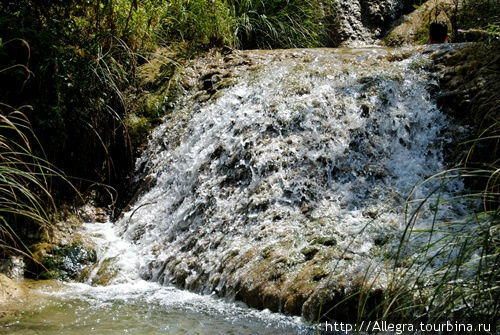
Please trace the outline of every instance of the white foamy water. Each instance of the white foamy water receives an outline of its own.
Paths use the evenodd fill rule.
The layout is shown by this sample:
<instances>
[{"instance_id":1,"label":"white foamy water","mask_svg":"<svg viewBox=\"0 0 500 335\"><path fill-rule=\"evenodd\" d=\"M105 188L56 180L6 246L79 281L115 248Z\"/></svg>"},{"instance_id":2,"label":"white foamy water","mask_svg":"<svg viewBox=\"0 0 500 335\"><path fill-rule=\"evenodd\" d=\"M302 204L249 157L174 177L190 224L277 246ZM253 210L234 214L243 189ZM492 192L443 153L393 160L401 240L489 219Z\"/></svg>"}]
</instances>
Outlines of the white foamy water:
<instances>
[{"instance_id":1,"label":"white foamy water","mask_svg":"<svg viewBox=\"0 0 500 335\"><path fill-rule=\"evenodd\" d=\"M174 110L154 132L147 149L137 164L139 176L145 171L151 181L129 211L116 223L87 223L86 229L96 242L99 263L85 284L69 284L59 291L47 290L48 303L7 328L13 334L27 334L25 324L40 319L51 320L46 335L64 323L62 334L87 334L89 327L108 333L161 334L297 334L312 332L300 319L269 312L249 309L233 299L242 299L257 307L316 317L317 297L340 282L346 282L346 291L357 274L376 268L378 288L385 285L384 260L390 257L406 222L405 201L413 187L444 168L443 145L450 140L449 120L438 110L427 89L437 84L427 71L428 57L416 49L391 50L378 48L359 49L258 51L241 53L253 63L231 68L231 83L214 91L187 90ZM428 204L422 208L418 228L423 229L435 220L453 219L463 208L455 204L444 204L436 214ZM216 84L225 75L224 62L212 68L201 61L193 67ZM443 200L462 188L460 179L442 186L439 196ZM412 194L413 199L423 198L439 185L437 181L424 184ZM295 294L301 295L297 307L288 301ZM185 288L205 295L198 295L178 288Z\"/></svg>"},{"instance_id":2,"label":"white foamy water","mask_svg":"<svg viewBox=\"0 0 500 335\"><path fill-rule=\"evenodd\" d=\"M198 99L199 91L188 92L178 106L154 132L148 148L137 164L139 168L147 171L153 182L119 223L125 238L134 243L141 258L140 274L143 278L207 293L239 298L240 289L263 281L261 272L266 256L270 250L288 259L286 269L279 278L284 284L293 282L310 261L303 251L325 233L335 240L335 247L321 247L318 257L323 257L325 272L336 271L338 276L345 276L362 267L384 266L381 257L398 237L405 224L405 201L413 187L444 168L443 145L452 140L445 132L450 121L440 112L431 98L427 88L436 84L426 70L428 59L416 49L390 50L378 48L358 49L263 51L252 51L245 53L254 65L234 69L232 85L219 90L209 99ZM461 208L454 205L442 205L435 219L429 206L421 209L421 229L437 219L453 217ZM462 188L461 181L457 180L445 185L440 195L442 199ZM430 182L413 192L413 198L423 198L440 182ZM325 276L316 287L324 287L333 278ZM342 249L350 254L349 259L337 255ZM217 73L211 80L218 81Z\"/></svg>"},{"instance_id":3,"label":"white foamy water","mask_svg":"<svg viewBox=\"0 0 500 335\"><path fill-rule=\"evenodd\" d=\"M22 312L1 320L0 334L18 335L43 334L75 335L98 334L138 334L151 335L164 334L169 335L180 334L218 335L235 334L262 335L313 334L313 329L304 323L297 317L288 317L280 314L246 308L243 304L223 301L212 296L203 296L183 290L140 279L138 273L140 260L133 245L120 238L113 223L85 223L84 233L96 242L98 258L101 262L99 268L103 266L103 261L113 259L113 266L120 269L116 276L106 286L90 285L96 273L92 273L89 283L62 283L58 285L49 282L47 286L40 284L35 298L26 301L24 306L20 308Z\"/></svg>"}]
</instances>

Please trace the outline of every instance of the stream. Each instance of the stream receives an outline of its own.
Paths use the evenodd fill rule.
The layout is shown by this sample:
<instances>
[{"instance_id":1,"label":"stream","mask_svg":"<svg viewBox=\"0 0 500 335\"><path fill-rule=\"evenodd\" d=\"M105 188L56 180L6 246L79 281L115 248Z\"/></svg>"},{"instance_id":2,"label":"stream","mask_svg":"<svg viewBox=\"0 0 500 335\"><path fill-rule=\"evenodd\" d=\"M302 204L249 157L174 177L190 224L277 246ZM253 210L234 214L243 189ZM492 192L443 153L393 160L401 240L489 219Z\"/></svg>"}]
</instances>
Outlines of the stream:
<instances>
[{"instance_id":1,"label":"stream","mask_svg":"<svg viewBox=\"0 0 500 335\"><path fill-rule=\"evenodd\" d=\"M116 223L85 223L86 234L96 241L99 264L90 273L85 283L49 284L36 288L40 298L20 308L20 312L2 322L1 334L25 335L36 334L314 334L310 324L304 321L317 319L323 303L333 305L335 301L322 300L324 295L348 294L360 277L373 278L373 288L383 290L387 282L384 260L393 257L405 220L405 202L413 187L445 168L444 147L461 130L453 127L453 121L439 111L430 93L439 86L430 72L429 51L446 50L447 46L396 49L381 48L245 51L201 59L186 71L184 92L174 109L153 133L147 148L137 162L137 179L148 181L131 207ZM425 204L420 210L421 230L442 218L452 218L465 208L452 203L435 212ZM439 194L443 200L462 189L462 182L458 179L445 185ZM430 182L413 191L411 201L424 197L437 184Z\"/></svg>"},{"instance_id":2,"label":"stream","mask_svg":"<svg viewBox=\"0 0 500 335\"><path fill-rule=\"evenodd\" d=\"M31 282L27 284L36 294L15 307L15 311L0 319L0 334L19 335L42 335L133 334L147 335L152 334L195 334L199 335L220 334L270 334L314 334L312 328L297 317L289 317L267 311L259 311L247 308L244 304L226 301L212 296L203 296L170 286L165 286L139 278L136 271L122 273L108 286L93 286L88 283L67 283L52 281ZM112 223L90 223L85 225L86 232L98 242L98 254L101 259L105 259L105 255L123 255L123 265L134 265L138 261L133 246L126 243L117 236Z\"/></svg>"}]
</instances>

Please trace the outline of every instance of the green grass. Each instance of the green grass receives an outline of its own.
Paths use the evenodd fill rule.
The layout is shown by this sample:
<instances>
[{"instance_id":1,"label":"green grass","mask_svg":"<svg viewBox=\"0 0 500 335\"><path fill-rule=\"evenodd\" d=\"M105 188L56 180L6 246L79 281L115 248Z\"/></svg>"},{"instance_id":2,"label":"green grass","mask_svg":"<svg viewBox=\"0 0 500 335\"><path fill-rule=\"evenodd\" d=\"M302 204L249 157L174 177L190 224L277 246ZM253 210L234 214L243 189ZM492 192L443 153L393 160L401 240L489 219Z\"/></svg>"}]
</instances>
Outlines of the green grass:
<instances>
[{"instance_id":1,"label":"green grass","mask_svg":"<svg viewBox=\"0 0 500 335\"><path fill-rule=\"evenodd\" d=\"M411 199L411 194L407 203L407 223L396 249L395 256L390 260L389 284L377 307L368 311L363 308L370 294L365 292L360 292L359 305L359 320L374 319L405 323L420 322L435 323L451 320L474 323L491 323L500 318L500 166L498 157L494 157L490 162L475 163L470 160L475 147L486 141L500 142L500 122L496 121L484 130L477 139L463 144L471 146L465 163L460 167L444 171L429 178L414 189L419 188L426 184L434 185L433 189L424 199ZM443 197L445 186L459 177L467 185L474 185L447 198ZM447 206L463 207L466 214L454 219L439 216L439 212ZM420 225L421 218L427 216L424 211L430 211L431 223L424 227ZM482 189L475 189L475 185L482 185ZM370 289L368 281L365 286Z\"/></svg>"},{"instance_id":2,"label":"green grass","mask_svg":"<svg viewBox=\"0 0 500 335\"><path fill-rule=\"evenodd\" d=\"M254 48L279 48L302 47L316 47L324 45L330 31L329 23L335 11L335 2L331 0L326 1L312 0L291 0L287 1L277 0L268 1L254 0L229 0L228 3L236 22L235 31L237 38L237 46L245 49Z\"/></svg>"},{"instance_id":3,"label":"green grass","mask_svg":"<svg viewBox=\"0 0 500 335\"><path fill-rule=\"evenodd\" d=\"M20 111L14 111L7 114L0 112L0 127L1 131L0 139L0 250L30 254L28 247L18 233L17 223L24 220L36 225L35 231L39 229L46 230L50 224L50 215L55 211L56 207L50 192L50 181L52 176L60 176L60 173L45 160L33 154L32 146L28 138L35 138L28 121Z\"/></svg>"},{"instance_id":4,"label":"green grass","mask_svg":"<svg viewBox=\"0 0 500 335\"><path fill-rule=\"evenodd\" d=\"M14 108L0 101L0 255L19 254L32 257L29 247L29 239L26 235L38 233L44 234L48 232L51 224L51 218L57 211L57 207L51 192L51 184L54 176L70 184L61 172L45 159L36 154L34 150L44 153L27 117L22 111L31 109L31 106L23 106L19 108ZM0 73L22 69L27 80L33 75L28 67L29 57L25 64L14 64L0 69ZM23 47L30 51L28 43L23 40L12 40L4 43L20 42Z\"/></svg>"}]
</instances>

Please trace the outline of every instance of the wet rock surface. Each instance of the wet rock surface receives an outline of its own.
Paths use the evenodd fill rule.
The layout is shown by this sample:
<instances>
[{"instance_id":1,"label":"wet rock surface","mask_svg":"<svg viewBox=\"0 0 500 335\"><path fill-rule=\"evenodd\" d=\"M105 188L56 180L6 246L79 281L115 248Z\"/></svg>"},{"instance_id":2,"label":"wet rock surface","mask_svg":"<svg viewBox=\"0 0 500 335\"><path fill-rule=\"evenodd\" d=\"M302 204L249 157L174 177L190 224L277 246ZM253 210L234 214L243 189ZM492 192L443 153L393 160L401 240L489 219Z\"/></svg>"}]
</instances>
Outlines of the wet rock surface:
<instances>
[{"instance_id":1,"label":"wet rock surface","mask_svg":"<svg viewBox=\"0 0 500 335\"><path fill-rule=\"evenodd\" d=\"M439 74L439 90L435 93L438 105L442 111L460 121L462 127L468 127L473 130L461 138L457 138L457 142L462 141L475 140L480 136L486 137L495 132L498 127L490 128L490 133L483 133L486 129L500 120L500 92L498 88L500 81L500 42L490 43L467 43L449 53L433 53L434 66L433 71ZM448 149L450 155L454 160L463 159L468 153L470 162L481 162L486 163L493 162L498 156L498 147L497 138L479 140L472 153L465 152L469 148L462 146L458 148L452 147Z\"/></svg>"},{"instance_id":2,"label":"wet rock surface","mask_svg":"<svg viewBox=\"0 0 500 335\"><path fill-rule=\"evenodd\" d=\"M433 79L427 72L430 66L429 56L416 49L387 50L380 48L361 49L254 51L214 54L200 59L184 71L184 95L162 125L155 130L148 149L137 163L138 168L151 179L150 186L139 195L136 202L118 223L124 236L135 244L143 261L141 272L143 278L207 294L211 293L243 301L252 307L304 316L311 320L317 318L321 308L338 319L348 319L356 314L348 308L326 310L369 284L370 298L367 304L375 304L386 284L385 259L392 257L394 245L404 221L404 200L413 186L427 176L443 168L443 144L450 140L441 136L450 121L438 109L427 90ZM455 208L443 208L439 215L452 216ZM420 198L427 190L423 189L413 195ZM431 215L432 211L422 210L422 216ZM457 180L450 188L461 188ZM356 308L355 300L349 306Z\"/></svg>"},{"instance_id":3,"label":"wet rock surface","mask_svg":"<svg viewBox=\"0 0 500 335\"><path fill-rule=\"evenodd\" d=\"M85 279L86 268L93 265L97 261L97 257L94 244L88 237L84 236L81 232L82 219L74 214L67 214L52 226L51 235L41 242L31 247L33 258L25 258L27 264L25 276L33 278L46 279L81 280ZM107 217L103 209L88 206L80 210L80 215L85 219L99 222L105 221Z\"/></svg>"},{"instance_id":4,"label":"wet rock surface","mask_svg":"<svg viewBox=\"0 0 500 335\"><path fill-rule=\"evenodd\" d=\"M484 119L489 118L493 120L499 120L499 99L498 84L500 80L500 43L496 42L492 44L480 43L473 43L463 44L463 47L448 53L434 53L433 58L435 66L434 71L441 73L440 80L440 91L437 96L438 103L445 113L450 114L466 123L478 126Z\"/></svg>"},{"instance_id":5,"label":"wet rock surface","mask_svg":"<svg viewBox=\"0 0 500 335\"><path fill-rule=\"evenodd\" d=\"M384 38L383 43L389 46L396 46L422 44L429 43L429 30L428 28L431 16L435 20L439 20L447 22L448 26L451 26L450 18L454 9L455 3L453 0L440 0L438 1L429 1L424 3L414 11L406 15L396 22L396 24Z\"/></svg>"},{"instance_id":6,"label":"wet rock surface","mask_svg":"<svg viewBox=\"0 0 500 335\"><path fill-rule=\"evenodd\" d=\"M339 0L336 5L337 15L337 30L333 34L333 38L342 45L347 46L355 46L371 44L383 36L397 19L404 13L408 12L411 1L391 0L383 0L379 1L373 0Z\"/></svg>"}]
</instances>

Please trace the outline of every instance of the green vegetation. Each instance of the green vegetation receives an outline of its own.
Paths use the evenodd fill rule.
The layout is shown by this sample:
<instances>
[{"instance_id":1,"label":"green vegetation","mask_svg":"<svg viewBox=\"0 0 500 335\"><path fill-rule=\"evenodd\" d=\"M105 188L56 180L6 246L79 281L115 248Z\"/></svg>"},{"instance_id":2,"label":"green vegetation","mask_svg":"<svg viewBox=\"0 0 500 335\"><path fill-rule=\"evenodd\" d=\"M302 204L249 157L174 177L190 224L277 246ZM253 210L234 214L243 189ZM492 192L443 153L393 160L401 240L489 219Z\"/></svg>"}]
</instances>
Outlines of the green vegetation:
<instances>
[{"instance_id":1,"label":"green vegetation","mask_svg":"<svg viewBox=\"0 0 500 335\"><path fill-rule=\"evenodd\" d=\"M176 89L171 81L182 62L166 57L161 69L165 79L146 88L137 76L139 66L147 62L158 47L165 47L180 58L188 58L212 47L265 48L313 47L331 45L335 22L335 0L98 0L94 1L74 0L61 1L3 0L0 5L0 250L2 254L16 253L30 254L29 247L50 229L51 217L60 202L74 201L75 192L56 166L66 173L80 191L95 189L97 185L110 185L121 194L127 194L126 177L132 168L134 155L151 129L167 111L165 98L174 100ZM486 111L477 124L477 134L468 157L461 166L433 177L428 182L441 181L435 191L410 210L407 231L401 242L390 288L372 315L364 308L362 296L369 300L370 292L359 292L361 317L391 319L440 319L454 315L489 321L499 318L499 200L500 176L497 154L499 135L499 123ZM500 31L500 7L497 0L458 0L446 12L458 41L458 29L486 31L494 40ZM456 222L436 222L428 231L414 230L424 204L432 203L436 213L451 202L464 202L470 213ZM468 179L467 192L452 199L440 199L440 188L457 176ZM62 258L75 256L77 246L70 250L63 250L45 264L49 276L60 276ZM109 192L98 192L97 202L103 204L126 202L127 195L124 199L109 198ZM409 249L416 234L428 242L415 251ZM334 238L317 239L313 244L335 245ZM102 270L103 283L114 275L113 268ZM315 246L301 250L307 258L318 252ZM423 271L435 267L438 260L447 260L434 272ZM91 253L83 260L92 262L96 256ZM421 36L427 41L428 34L425 30ZM488 103L499 101L494 95Z\"/></svg>"},{"instance_id":2,"label":"green vegetation","mask_svg":"<svg viewBox=\"0 0 500 335\"><path fill-rule=\"evenodd\" d=\"M217 0L213 1L203 0L196 1L182 0L165 1L166 10L162 25L158 31L162 43L179 40L200 45L211 46L230 46L244 49L261 48L281 48L323 46L328 41L328 35L331 31L331 23L333 19L335 8L334 0L274 0L270 1L252 0Z\"/></svg>"},{"instance_id":3,"label":"green vegetation","mask_svg":"<svg viewBox=\"0 0 500 335\"><path fill-rule=\"evenodd\" d=\"M217 0L213 1L209 0L192 1L186 0L172 0L163 2L167 10L159 33L164 43L168 44L174 41L182 41L201 46L213 46L232 45L234 41L233 29L234 23L234 19L231 15L229 8L225 0Z\"/></svg>"},{"instance_id":4,"label":"green vegetation","mask_svg":"<svg viewBox=\"0 0 500 335\"><path fill-rule=\"evenodd\" d=\"M51 181L54 176L64 178L61 173L43 158L38 155L37 150L43 154L38 141L26 116L22 111L28 110L32 107L25 105L18 108L13 107L0 101L0 257L13 253L20 253L30 257L31 253L27 245L32 241L26 233L27 230L40 236L47 232L50 222L50 215L56 211L56 206L50 190ZM16 63L0 67L0 76L13 72L21 72L26 82L32 75L26 64ZM18 44L29 53L29 47L24 40L14 39L1 43L0 47L11 44Z\"/></svg>"},{"instance_id":5,"label":"green vegetation","mask_svg":"<svg viewBox=\"0 0 500 335\"><path fill-rule=\"evenodd\" d=\"M489 44L477 45L457 52L446 61L453 70L449 71L450 77L442 81L441 85L443 90L469 90L470 104L464 104L465 98L454 98L457 103L448 102L445 110L460 118L473 129L472 139L457 144L461 150L466 148L464 156L457 156L458 162L455 167L429 178L425 183L436 185L432 193L423 199L417 199L408 203L408 216L406 232L400 242L398 257L393 264L404 264L404 266L395 266L390 289L384 303L384 316L395 315L408 320L414 318L439 321L451 318L473 322L490 323L500 317L500 250L499 245L500 211L500 168L498 154L500 139L500 127L498 105L500 95L496 87L499 79L497 58L500 43L488 40ZM465 189L448 199L443 198L441 189L457 178L463 179ZM434 220L427 230L418 230L419 216L427 205L433 212ZM440 212L451 207L463 213L458 219L436 220ZM412 248L412 240L424 241L418 249Z\"/></svg>"},{"instance_id":6,"label":"green vegetation","mask_svg":"<svg viewBox=\"0 0 500 335\"><path fill-rule=\"evenodd\" d=\"M335 4L334 0L303 0L291 1L275 0L271 1L249 0L228 0L235 21L236 45L242 48L279 48L302 47L316 47L328 44L334 20Z\"/></svg>"},{"instance_id":7,"label":"green vegetation","mask_svg":"<svg viewBox=\"0 0 500 335\"><path fill-rule=\"evenodd\" d=\"M25 245L29 242L22 233L27 229L26 225L31 223L35 232L46 230L49 224L50 210L55 210L55 205L50 193L50 180L52 176L60 174L43 159L35 155L28 137L32 134L30 126L24 115L17 110L7 113L3 109L11 107L3 105L0 111L0 168L0 254L14 251L29 255L29 248Z\"/></svg>"},{"instance_id":8,"label":"green vegetation","mask_svg":"<svg viewBox=\"0 0 500 335\"><path fill-rule=\"evenodd\" d=\"M458 29L478 29L493 33L498 33L500 25L500 7L497 0L462 0L464 1L454 0L455 10L452 17L452 21L454 25L454 33L456 33Z\"/></svg>"}]
</instances>

